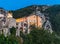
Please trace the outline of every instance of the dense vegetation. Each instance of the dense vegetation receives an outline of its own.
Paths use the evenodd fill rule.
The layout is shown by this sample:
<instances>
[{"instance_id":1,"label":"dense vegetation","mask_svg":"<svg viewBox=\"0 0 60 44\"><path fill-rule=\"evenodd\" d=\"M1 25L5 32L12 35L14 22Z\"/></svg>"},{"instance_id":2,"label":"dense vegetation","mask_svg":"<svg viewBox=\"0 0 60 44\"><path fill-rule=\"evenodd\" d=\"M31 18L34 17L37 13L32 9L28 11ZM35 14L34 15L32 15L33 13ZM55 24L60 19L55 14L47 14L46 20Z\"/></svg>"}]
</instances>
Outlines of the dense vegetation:
<instances>
[{"instance_id":1,"label":"dense vegetation","mask_svg":"<svg viewBox=\"0 0 60 44\"><path fill-rule=\"evenodd\" d=\"M10 30L10 35L9 35L5 37L4 34L0 34L0 44L21 44L21 38L16 36L15 34L16 34L15 28L13 26Z\"/></svg>"},{"instance_id":2,"label":"dense vegetation","mask_svg":"<svg viewBox=\"0 0 60 44\"><path fill-rule=\"evenodd\" d=\"M60 38L59 38L55 36L57 34L53 33L55 32L51 33L46 30L38 28L35 27L31 28L31 30L30 34L23 34L21 31L20 36L21 37L17 37L15 34L16 32L14 27L13 26L10 30L11 35L10 35L6 37L2 34L1 36L0 34L0 44L60 44ZM21 40L21 38L22 38L22 39Z\"/></svg>"},{"instance_id":3,"label":"dense vegetation","mask_svg":"<svg viewBox=\"0 0 60 44\"><path fill-rule=\"evenodd\" d=\"M53 30L59 34L60 34L60 5L56 5L54 6L53 6L45 10L45 13L48 13L49 18L50 16L50 21L52 25Z\"/></svg>"},{"instance_id":4,"label":"dense vegetation","mask_svg":"<svg viewBox=\"0 0 60 44\"><path fill-rule=\"evenodd\" d=\"M34 11L32 6L32 10L30 6L29 7L27 7L20 9L13 11L11 12L13 12L13 16L14 18L18 18L30 15L30 14Z\"/></svg>"},{"instance_id":5,"label":"dense vegetation","mask_svg":"<svg viewBox=\"0 0 60 44\"><path fill-rule=\"evenodd\" d=\"M42 13L42 6L44 5L32 5L24 8L22 8L14 11L10 11L13 12L13 16L14 18L18 18L26 16L28 16L37 10L36 9L37 6L41 9L39 9ZM44 6L46 6L45 4Z\"/></svg>"},{"instance_id":6,"label":"dense vegetation","mask_svg":"<svg viewBox=\"0 0 60 44\"><path fill-rule=\"evenodd\" d=\"M50 34L52 33L50 33L46 30L38 28L33 28L30 33L31 34L28 34L23 37L23 42L24 40L23 44L60 44L60 38L57 38L55 35L55 33Z\"/></svg>"}]
</instances>

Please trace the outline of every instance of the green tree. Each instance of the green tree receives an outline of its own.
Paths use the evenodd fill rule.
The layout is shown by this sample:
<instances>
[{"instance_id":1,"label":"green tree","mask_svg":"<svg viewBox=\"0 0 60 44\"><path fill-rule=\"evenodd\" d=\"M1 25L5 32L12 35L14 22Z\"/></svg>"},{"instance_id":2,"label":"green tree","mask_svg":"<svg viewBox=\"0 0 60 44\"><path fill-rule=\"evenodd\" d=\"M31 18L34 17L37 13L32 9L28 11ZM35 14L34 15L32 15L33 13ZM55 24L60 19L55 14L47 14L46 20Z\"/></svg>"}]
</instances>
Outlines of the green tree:
<instances>
[{"instance_id":1,"label":"green tree","mask_svg":"<svg viewBox=\"0 0 60 44\"><path fill-rule=\"evenodd\" d=\"M59 44L60 42L60 40L56 38L54 33L52 33L52 34L47 31L47 30L37 28L35 29L31 29L33 30L29 33L31 34L26 35L24 39L24 44L57 44L59 40Z\"/></svg>"},{"instance_id":2,"label":"green tree","mask_svg":"<svg viewBox=\"0 0 60 44\"><path fill-rule=\"evenodd\" d=\"M60 34L60 5L56 5L52 6L44 11L46 12L44 13L49 14L47 16L51 19L49 19L52 25L53 31L54 31L59 34Z\"/></svg>"},{"instance_id":3,"label":"green tree","mask_svg":"<svg viewBox=\"0 0 60 44\"><path fill-rule=\"evenodd\" d=\"M4 35L0 35L0 44L21 44L21 38L20 37L12 36L11 35L6 37Z\"/></svg>"},{"instance_id":4,"label":"green tree","mask_svg":"<svg viewBox=\"0 0 60 44\"><path fill-rule=\"evenodd\" d=\"M11 30L10 31L11 35L16 35L16 29L17 28L13 27L9 29Z\"/></svg>"}]
</instances>

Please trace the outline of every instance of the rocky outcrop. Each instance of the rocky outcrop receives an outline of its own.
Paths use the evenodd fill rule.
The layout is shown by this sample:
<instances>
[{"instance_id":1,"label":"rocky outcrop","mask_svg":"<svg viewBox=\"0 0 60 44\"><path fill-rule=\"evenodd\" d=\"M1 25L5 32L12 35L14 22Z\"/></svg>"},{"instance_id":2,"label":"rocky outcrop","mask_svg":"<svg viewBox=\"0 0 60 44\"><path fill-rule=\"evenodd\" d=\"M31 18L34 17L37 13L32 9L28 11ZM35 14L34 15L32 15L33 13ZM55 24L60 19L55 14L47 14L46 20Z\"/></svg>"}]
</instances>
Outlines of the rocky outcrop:
<instances>
[{"instance_id":1,"label":"rocky outcrop","mask_svg":"<svg viewBox=\"0 0 60 44\"><path fill-rule=\"evenodd\" d=\"M40 8L38 6L36 9L36 15L39 15L41 17L43 25L42 27L46 30L48 30L51 34L53 32L52 29L51 22L49 21L49 17L45 16L45 14L40 12L38 9Z\"/></svg>"}]
</instances>

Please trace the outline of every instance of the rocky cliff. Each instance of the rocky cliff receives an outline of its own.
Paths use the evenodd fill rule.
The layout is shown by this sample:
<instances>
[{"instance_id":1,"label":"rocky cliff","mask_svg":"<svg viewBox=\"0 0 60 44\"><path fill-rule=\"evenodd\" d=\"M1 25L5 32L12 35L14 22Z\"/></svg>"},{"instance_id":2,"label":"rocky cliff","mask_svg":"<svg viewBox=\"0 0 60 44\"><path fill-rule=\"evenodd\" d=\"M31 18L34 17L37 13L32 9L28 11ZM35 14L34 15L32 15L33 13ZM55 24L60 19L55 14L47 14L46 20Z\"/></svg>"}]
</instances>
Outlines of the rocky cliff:
<instances>
[{"instance_id":1,"label":"rocky cliff","mask_svg":"<svg viewBox=\"0 0 60 44\"><path fill-rule=\"evenodd\" d=\"M28 6L24 8L18 9L18 10L12 11L13 13L14 18L20 18L21 17L27 16L30 15L31 13L36 12L36 8L38 6L39 9L38 9L41 13L44 14L45 17L45 21L46 21L43 26L45 25L46 26L45 23L51 25L50 27L52 27L53 30L56 31L57 33L60 33L60 5L47 6L47 5L32 5L32 6ZM46 23L46 22L49 22L49 23ZM44 19L44 17L42 19ZM47 19L48 21L46 21ZM47 27L49 27L48 25ZM44 23L44 20L43 20ZM41 15L41 14L40 14ZM42 16L43 16L43 15ZM49 23L50 23L50 24Z\"/></svg>"}]
</instances>

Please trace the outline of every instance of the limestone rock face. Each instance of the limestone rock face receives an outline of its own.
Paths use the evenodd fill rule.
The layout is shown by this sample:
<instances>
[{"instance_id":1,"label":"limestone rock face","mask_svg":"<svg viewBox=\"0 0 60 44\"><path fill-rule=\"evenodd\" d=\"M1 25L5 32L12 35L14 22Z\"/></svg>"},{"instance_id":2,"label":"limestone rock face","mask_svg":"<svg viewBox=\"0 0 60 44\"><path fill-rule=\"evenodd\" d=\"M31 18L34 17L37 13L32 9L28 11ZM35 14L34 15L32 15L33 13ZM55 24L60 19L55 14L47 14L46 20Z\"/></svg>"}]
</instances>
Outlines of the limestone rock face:
<instances>
[{"instance_id":1,"label":"limestone rock face","mask_svg":"<svg viewBox=\"0 0 60 44\"><path fill-rule=\"evenodd\" d=\"M10 18L9 21L8 29L9 28L15 27L16 29L16 20L14 18Z\"/></svg>"},{"instance_id":2,"label":"limestone rock face","mask_svg":"<svg viewBox=\"0 0 60 44\"><path fill-rule=\"evenodd\" d=\"M42 14L38 9L39 9L37 6L36 11L36 15L39 15L41 17L42 21L42 27L46 30L47 30L52 33L53 31L52 32L52 27L50 21L49 22L49 17L46 17L43 12Z\"/></svg>"},{"instance_id":3,"label":"limestone rock face","mask_svg":"<svg viewBox=\"0 0 60 44\"><path fill-rule=\"evenodd\" d=\"M9 28L15 27L16 29L16 20L12 17L12 13L10 14L11 13L7 13L9 12L3 9L0 9L0 30L1 34L0 32L1 35L3 33L6 37L8 33L9 35Z\"/></svg>"}]
</instances>

